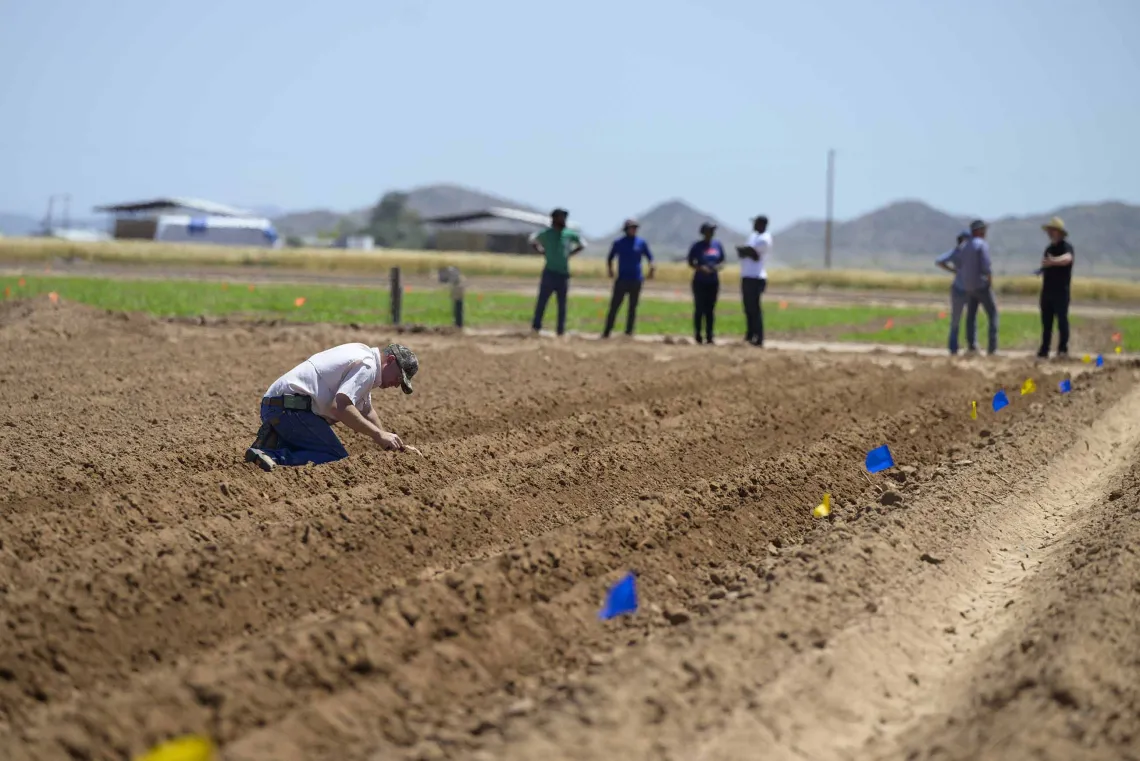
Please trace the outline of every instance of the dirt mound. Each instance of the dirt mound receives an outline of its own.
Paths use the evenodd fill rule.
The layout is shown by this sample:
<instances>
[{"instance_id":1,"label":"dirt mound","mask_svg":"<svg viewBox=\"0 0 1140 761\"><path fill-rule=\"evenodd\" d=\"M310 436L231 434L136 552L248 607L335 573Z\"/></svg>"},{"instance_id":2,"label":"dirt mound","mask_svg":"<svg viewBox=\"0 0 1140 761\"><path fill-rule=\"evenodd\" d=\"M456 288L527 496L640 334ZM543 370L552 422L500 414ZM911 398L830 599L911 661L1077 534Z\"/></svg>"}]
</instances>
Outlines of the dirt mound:
<instances>
[{"instance_id":1,"label":"dirt mound","mask_svg":"<svg viewBox=\"0 0 1140 761\"><path fill-rule=\"evenodd\" d=\"M382 329L134 321L68 304L36 305L0 327L10 358L0 375L0 465L9 483L0 500L0 724L0 758L120 759L180 731L206 732L223 744L227 759L521 757L541 751L552 757L687 757L795 659L825 650L830 639L893 590L900 562L936 574L938 560L993 513L993 499L1069 445L1135 383L1123 366L1079 377L1065 398L1054 392L1059 375L1008 362L970 363L867 356L768 354L746 349L406 336L424 363L415 395L376 394L382 419L427 457L387 454L342 431L352 458L332 465L262 473L241 460L257 426L257 399L276 376L313 352L347 340L383 344L398 334ZM595 613L606 586L631 569L637 572L644 606L637 616L601 623ZM969 401L1017 387L1032 370L1042 390L999 414L969 420ZM864 474L862 454L888 441L900 467L885 477ZM809 513L826 490L834 496L834 519L818 522Z\"/></svg>"}]
</instances>

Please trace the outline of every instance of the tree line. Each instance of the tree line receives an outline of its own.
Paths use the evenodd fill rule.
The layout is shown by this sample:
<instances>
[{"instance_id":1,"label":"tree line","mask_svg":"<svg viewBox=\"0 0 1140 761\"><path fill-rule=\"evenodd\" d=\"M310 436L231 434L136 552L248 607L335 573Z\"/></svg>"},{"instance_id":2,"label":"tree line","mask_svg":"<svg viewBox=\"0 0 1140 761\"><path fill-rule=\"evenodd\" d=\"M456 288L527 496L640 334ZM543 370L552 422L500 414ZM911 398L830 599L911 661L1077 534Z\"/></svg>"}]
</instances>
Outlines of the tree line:
<instances>
[{"instance_id":1,"label":"tree line","mask_svg":"<svg viewBox=\"0 0 1140 761\"><path fill-rule=\"evenodd\" d=\"M411 250L425 248L427 236L421 219L417 213L408 207L408 193L393 191L384 194L376 204L371 208L367 224L361 227L347 217L342 218L333 230L319 236L339 239L345 236L360 235L371 235L378 247ZM304 243L299 236L288 236L285 244L299 248Z\"/></svg>"}]
</instances>

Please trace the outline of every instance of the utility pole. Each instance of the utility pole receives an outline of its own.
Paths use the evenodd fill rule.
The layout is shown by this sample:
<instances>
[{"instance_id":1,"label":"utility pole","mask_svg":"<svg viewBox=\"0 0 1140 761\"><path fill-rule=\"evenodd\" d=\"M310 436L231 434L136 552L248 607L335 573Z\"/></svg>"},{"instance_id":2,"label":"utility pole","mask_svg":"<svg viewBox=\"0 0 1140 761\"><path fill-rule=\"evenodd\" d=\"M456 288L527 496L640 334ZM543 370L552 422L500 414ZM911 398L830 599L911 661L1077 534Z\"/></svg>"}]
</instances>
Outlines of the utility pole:
<instances>
[{"instance_id":1,"label":"utility pole","mask_svg":"<svg viewBox=\"0 0 1140 761\"><path fill-rule=\"evenodd\" d=\"M54 204L56 196L54 194L49 196L47 211L43 223L43 232L46 236L50 234L54 221Z\"/></svg>"},{"instance_id":2,"label":"utility pole","mask_svg":"<svg viewBox=\"0 0 1140 761\"><path fill-rule=\"evenodd\" d=\"M62 226L64 230L70 230L70 206L71 196L69 193L63 195L63 200L64 204Z\"/></svg>"},{"instance_id":3,"label":"utility pole","mask_svg":"<svg viewBox=\"0 0 1140 761\"><path fill-rule=\"evenodd\" d=\"M834 172L835 152L833 148L828 152L827 179L826 215L825 230L825 242L824 263L825 269L830 269L832 265L832 240L833 218L834 188Z\"/></svg>"}]
</instances>

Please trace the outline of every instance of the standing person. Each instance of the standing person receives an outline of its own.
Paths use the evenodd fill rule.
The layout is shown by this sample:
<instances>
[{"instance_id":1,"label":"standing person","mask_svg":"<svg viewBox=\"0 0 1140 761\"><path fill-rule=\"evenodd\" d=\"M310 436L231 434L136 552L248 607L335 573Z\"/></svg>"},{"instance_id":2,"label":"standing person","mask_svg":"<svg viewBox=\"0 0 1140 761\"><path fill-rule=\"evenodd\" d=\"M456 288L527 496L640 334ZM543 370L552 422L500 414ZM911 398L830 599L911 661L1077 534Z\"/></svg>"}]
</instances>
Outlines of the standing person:
<instances>
[{"instance_id":1,"label":"standing person","mask_svg":"<svg viewBox=\"0 0 1140 761\"><path fill-rule=\"evenodd\" d=\"M650 248L645 240L637 236L639 226L636 220L627 219L623 226L624 236L614 241L607 259L607 272L610 278L614 278L613 262L616 257L618 261L617 277L614 281L613 291L602 337L609 338L615 322L617 313L624 299L629 298L625 333L628 337L633 335L638 302L643 280L642 257L649 262L648 278L652 279L656 273Z\"/></svg>"},{"instance_id":2,"label":"standing person","mask_svg":"<svg viewBox=\"0 0 1140 761\"><path fill-rule=\"evenodd\" d=\"M766 216L760 215L753 220L753 231L749 236L746 246L738 249L740 257L740 271L743 306L746 318L746 342L762 348L764 337L761 298L767 284L766 263L772 249L772 236L767 230L769 222Z\"/></svg>"},{"instance_id":3,"label":"standing person","mask_svg":"<svg viewBox=\"0 0 1140 761\"><path fill-rule=\"evenodd\" d=\"M1068 234L1063 221L1058 217L1053 217L1042 229L1048 234L1050 242L1045 250L1041 264L1042 286L1040 301L1042 328L1042 340L1037 356L1041 358L1048 358L1051 344L1053 320L1056 320L1059 336L1057 358L1067 358L1070 331L1068 318L1071 281L1075 249L1067 239Z\"/></svg>"},{"instance_id":4,"label":"standing person","mask_svg":"<svg viewBox=\"0 0 1140 761\"><path fill-rule=\"evenodd\" d=\"M998 311L992 288L992 262L988 244L986 240L987 226L983 220L974 220L970 226L971 237L960 253L959 266L967 292L967 305L966 328L970 352L977 352L977 310L980 303L986 313L988 325L987 353L993 356L998 350Z\"/></svg>"},{"instance_id":5,"label":"standing person","mask_svg":"<svg viewBox=\"0 0 1140 761\"><path fill-rule=\"evenodd\" d=\"M949 342L949 353L957 356L959 348L959 333L962 314L968 300L968 295L964 283L960 265L960 254L971 237L969 230L963 230L958 236L956 246L941 256L936 261L936 265L955 275L951 285L951 300ZM967 337L971 346L976 345L976 335Z\"/></svg>"},{"instance_id":6,"label":"standing person","mask_svg":"<svg viewBox=\"0 0 1140 761\"><path fill-rule=\"evenodd\" d=\"M557 335L562 336L565 332L569 278L569 258L584 250L584 242L578 233L567 228L568 211L558 207L551 214L551 224L532 238L531 245L534 250L545 257L545 266L541 276L538 296L532 326L535 335L540 332L545 309L552 294L557 297Z\"/></svg>"},{"instance_id":7,"label":"standing person","mask_svg":"<svg viewBox=\"0 0 1140 761\"><path fill-rule=\"evenodd\" d=\"M338 422L370 438L383 449L404 451L405 446L398 435L384 430L371 402L371 389L401 387L406 395L413 393L412 380L419 368L418 357L405 346L390 343L384 350L361 343L349 343L314 354L274 382L262 397L260 411L262 423L254 443L246 452L245 459L270 472L276 465L293 466L333 462L347 457L348 453L331 427Z\"/></svg>"},{"instance_id":8,"label":"standing person","mask_svg":"<svg viewBox=\"0 0 1140 761\"><path fill-rule=\"evenodd\" d=\"M695 337L698 344L702 343L702 328L705 343L714 344L714 314L719 292L719 271L725 260L725 254L722 244L714 238L717 226L707 221L700 226L701 239L691 246L687 259L689 266L694 269L692 288L694 299L694 325Z\"/></svg>"}]
</instances>

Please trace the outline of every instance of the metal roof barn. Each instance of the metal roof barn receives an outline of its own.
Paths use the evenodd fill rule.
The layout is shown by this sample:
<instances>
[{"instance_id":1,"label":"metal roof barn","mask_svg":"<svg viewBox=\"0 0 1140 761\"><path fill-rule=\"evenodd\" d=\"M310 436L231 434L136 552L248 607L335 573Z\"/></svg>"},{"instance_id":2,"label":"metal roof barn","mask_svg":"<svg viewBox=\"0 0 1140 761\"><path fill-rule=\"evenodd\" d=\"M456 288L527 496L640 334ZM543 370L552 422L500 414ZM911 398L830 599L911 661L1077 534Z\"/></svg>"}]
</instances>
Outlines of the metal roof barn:
<instances>
[{"instance_id":1,"label":"metal roof barn","mask_svg":"<svg viewBox=\"0 0 1140 761\"><path fill-rule=\"evenodd\" d=\"M493 207L487 209L465 213L431 217L423 220L429 231L429 246L438 250L516 254L534 254L529 244L532 236L549 225L550 218L547 214L503 207ZM576 224L568 222L568 228L575 230L580 229Z\"/></svg>"},{"instance_id":2,"label":"metal roof barn","mask_svg":"<svg viewBox=\"0 0 1140 761\"><path fill-rule=\"evenodd\" d=\"M203 200L178 197L167 197L143 201L97 206L94 211L115 214L113 234L116 239L128 239L254 247L276 247L280 245L278 234L269 219L238 208Z\"/></svg>"}]
</instances>

